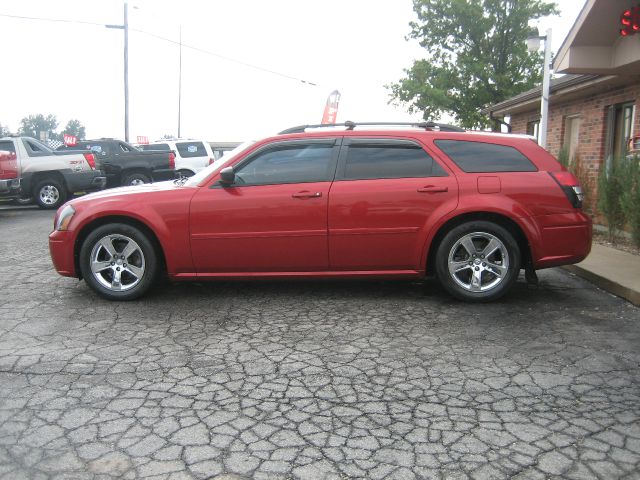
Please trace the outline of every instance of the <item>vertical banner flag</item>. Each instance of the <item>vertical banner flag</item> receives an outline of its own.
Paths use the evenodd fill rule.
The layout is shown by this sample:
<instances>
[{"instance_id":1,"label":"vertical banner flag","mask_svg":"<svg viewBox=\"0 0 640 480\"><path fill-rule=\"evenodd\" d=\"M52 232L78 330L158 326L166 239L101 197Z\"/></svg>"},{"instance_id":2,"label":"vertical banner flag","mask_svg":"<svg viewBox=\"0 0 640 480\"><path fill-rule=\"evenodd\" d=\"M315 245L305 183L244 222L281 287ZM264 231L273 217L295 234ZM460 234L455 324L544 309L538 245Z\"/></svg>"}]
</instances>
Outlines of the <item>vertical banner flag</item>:
<instances>
[{"instance_id":1,"label":"vertical banner flag","mask_svg":"<svg viewBox=\"0 0 640 480\"><path fill-rule=\"evenodd\" d=\"M77 143L77 137L72 135L67 134L63 134L63 140L65 145L70 146L75 146Z\"/></svg>"},{"instance_id":2,"label":"vertical banner flag","mask_svg":"<svg viewBox=\"0 0 640 480\"><path fill-rule=\"evenodd\" d=\"M341 94L335 89L328 97L324 111L321 124L335 124L337 115L339 101Z\"/></svg>"},{"instance_id":3,"label":"vertical banner flag","mask_svg":"<svg viewBox=\"0 0 640 480\"><path fill-rule=\"evenodd\" d=\"M142 145L146 145L149 144L149 141L147 136L137 136L137 143Z\"/></svg>"}]
</instances>

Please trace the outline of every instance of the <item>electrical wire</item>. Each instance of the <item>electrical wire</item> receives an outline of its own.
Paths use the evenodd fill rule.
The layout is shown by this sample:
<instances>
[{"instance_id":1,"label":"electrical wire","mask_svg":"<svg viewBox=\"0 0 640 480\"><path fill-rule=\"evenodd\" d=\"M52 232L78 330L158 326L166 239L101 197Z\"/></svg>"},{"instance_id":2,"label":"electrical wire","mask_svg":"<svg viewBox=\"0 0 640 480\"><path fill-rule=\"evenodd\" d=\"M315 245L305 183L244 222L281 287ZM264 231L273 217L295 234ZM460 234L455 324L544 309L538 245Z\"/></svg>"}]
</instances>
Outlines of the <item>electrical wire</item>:
<instances>
[{"instance_id":1,"label":"electrical wire","mask_svg":"<svg viewBox=\"0 0 640 480\"><path fill-rule=\"evenodd\" d=\"M129 31L144 34L154 38L192 50L218 58L250 68L268 73L315 87L320 87L317 83L273 70L229 57L198 47L164 37L153 33L138 29L129 27ZM0 13L0 17L24 20L29 20L53 22L77 24L103 27L106 25L101 23L67 19L25 16Z\"/></svg>"}]
</instances>

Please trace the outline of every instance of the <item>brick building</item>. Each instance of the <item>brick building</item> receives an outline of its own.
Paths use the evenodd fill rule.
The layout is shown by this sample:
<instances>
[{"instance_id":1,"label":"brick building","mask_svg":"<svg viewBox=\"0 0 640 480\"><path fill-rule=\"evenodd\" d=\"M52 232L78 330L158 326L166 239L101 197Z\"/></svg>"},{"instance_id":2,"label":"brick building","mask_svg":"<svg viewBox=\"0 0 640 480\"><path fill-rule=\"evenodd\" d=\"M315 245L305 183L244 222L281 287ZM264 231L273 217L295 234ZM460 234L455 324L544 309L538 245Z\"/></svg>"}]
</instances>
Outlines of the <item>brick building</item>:
<instances>
[{"instance_id":1,"label":"brick building","mask_svg":"<svg viewBox=\"0 0 640 480\"><path fill-rule=\"evenodd\" d=\"M603 165L624 154L626 148L640 132L640 48L640 35L620 33L626 26L620 21L627 16L640 27L640 7L637 0L587 0L576 21L555 58L553 66L555 72L568 74L551 80L547 137L547 149L557 156L564 147L572 159L578 158L588 177L594 181ZM485 111L493 117L503 119L510 124L513 133L526 133L537 137L540 118L541 87L534 89L489 107Z\"/></svg>"}]
</instances>

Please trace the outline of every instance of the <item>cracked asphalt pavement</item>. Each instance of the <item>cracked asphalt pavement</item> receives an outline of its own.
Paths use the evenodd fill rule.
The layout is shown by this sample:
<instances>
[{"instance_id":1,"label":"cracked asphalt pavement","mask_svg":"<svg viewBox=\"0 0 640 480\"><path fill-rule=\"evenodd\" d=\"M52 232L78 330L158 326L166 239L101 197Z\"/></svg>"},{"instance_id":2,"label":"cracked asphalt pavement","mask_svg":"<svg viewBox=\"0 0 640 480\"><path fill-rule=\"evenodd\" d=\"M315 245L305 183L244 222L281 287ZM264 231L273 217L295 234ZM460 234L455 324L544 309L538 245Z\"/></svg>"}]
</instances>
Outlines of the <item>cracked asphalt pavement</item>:
<instances>
[{"instance_id":1,"label":"cracked asphalt pavement","mask_svg":"<svg viewBox=\"0 0 640 480\"><path fill-rule=\"evenodd\" d=\"M233 478L268 479L558 478L640 478L640 310L559 269L541 271L539 287L527 287L522 278L507 299L488 305L469 305L452 300L433 282L260 282L163 284L142 300L115 304L96 297L83 282L57 276L50 262L47 241L54 213L31 209L4 209L0 217L0 479L176 479Z\"/></svg>"}]
</instances>

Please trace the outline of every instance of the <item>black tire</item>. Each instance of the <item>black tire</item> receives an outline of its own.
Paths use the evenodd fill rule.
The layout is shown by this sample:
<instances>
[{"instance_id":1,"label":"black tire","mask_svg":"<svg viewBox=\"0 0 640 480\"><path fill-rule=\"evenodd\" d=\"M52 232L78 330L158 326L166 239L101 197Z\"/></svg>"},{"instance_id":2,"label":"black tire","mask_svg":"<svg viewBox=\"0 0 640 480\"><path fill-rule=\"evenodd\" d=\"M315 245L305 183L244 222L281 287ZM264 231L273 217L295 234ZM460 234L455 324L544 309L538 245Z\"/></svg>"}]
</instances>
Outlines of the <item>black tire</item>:
<instances>
[{"instance_id":1,"label":"black tire","mask_svg":"<svg viewBox=\"0 0 640 480\"><path fill-rule=\"evenodd\" d=\"M63 183L55 179L48 179L37 182L33 190L33 199L40 208L47 209L57 209L67 200L67 191Z\"/></svg>"},{"instance_id":2,"label":"black tire","mask_svg":"<svg viewBox=\"0 0 640 480\"><path fill-rule=\"evenodd\" d=\"M517 279L520 268L521 255L519 246L511 233L500 225L486 221L472 221L455 227L445 235L438 248L435 261L437 277L444 288L453 296L464 301L486 302L498 299L509 291ZM475 250L474 254L468 251Z\"/></svg>"},{"instance_id":3,"label":"black tire","mask_svg":"<svg viewBox=\"0 0 640 480\"><path fill-rule=\"evenodd\" d=\"M20 206L30 205L33 204L33 197L26 197L22 198L16 198L12 200L12 204L13 203Z\"/></svg>"},{"instance_id":4,"label":"black tire","mask_svg":"<svg viewBox=\"0 0 640 480\"><path fill-rule=\"evenodd\" d=\"M97 228L88 235L81 246L79 259L80 269L83 277L88 286L101 296L109 300L133 300L145 294L154 283L158 274L158 255L152 241L141 231L137 228L126 224L114 223L104 225ZM95 272L91 269L93 264L104 268ZM119 272L121 289L117 288L117 272ZM109 244L113 250L110 254L105 244ZM127 248L132 250L126 253Z\"/></svg>"},{"instance_id":5,"label":"black tire","mask_svg":"<svg viewBox=\"0 0 640 480\"><path fill-rule=\"evenodd\" d=\"M139 185L141 184L150 183L151 179L146 174L139 172L133 172L123 176L122 185L125 186Z\"/></svg>"},{"instance_id":6,"label":"black tire","mask_svg":"<svg viewBox=\"0 0 640 480\"><path fill-rule=\"evenodd\" d=\"M188 178L194 175L194 174L192 171L184 169L182 169L177 171L179 177L186 177Z\"/></svg>"}]
</instances>

